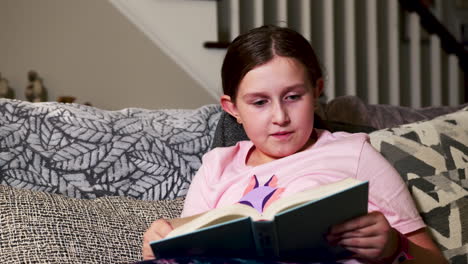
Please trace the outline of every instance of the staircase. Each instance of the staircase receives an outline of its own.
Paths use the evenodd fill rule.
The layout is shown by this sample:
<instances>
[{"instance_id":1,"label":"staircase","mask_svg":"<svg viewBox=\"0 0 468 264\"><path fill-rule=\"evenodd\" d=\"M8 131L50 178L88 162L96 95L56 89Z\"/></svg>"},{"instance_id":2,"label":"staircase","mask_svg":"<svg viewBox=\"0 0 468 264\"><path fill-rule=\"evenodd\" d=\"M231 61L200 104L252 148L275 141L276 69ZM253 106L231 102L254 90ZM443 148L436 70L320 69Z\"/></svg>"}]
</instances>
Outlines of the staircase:
<instances>
[{"instance_id":1,"label":"staircase","mask_svg":"<svg viewBox=\"0 0 468 264\"><path fill-rule=\"evenodd\" d=\"M466 56L466 50L447 49L447 44L434 34L428 34L422 27L420 21L427 24L427 20L421 19L414 5L406 6L397 0L253 0L223 0L217 1L201 0L197 1L181 0L141 0L137 1L109 0L165 52L216 98L221 94L220 69L225 52L225 48L234 37L250 28L264 24L277 24L294 28L310 40L325 67L327 75L325 94L330 99L342 95L356 95L371 103L382 103L415 107L446 105L456 105L466 101L466 73L460 70L467 67L458 55ZM415 3L417 8L420 0L402 0ZM440 8L442 1L435 0L436 6ZM435 14L441 10L433 8Z\"/></svg>"},{"instance_id":2,"label":"staircase","mask_svg":"<svg viewBox=\"0 0 468 264\"><path fill-rule=\"evenodd\" d=\"M145 34L196 81L203 87L205 87L214 98L219 98L221 90L220 70L225 50L210 50L203 47L203 42L207 40L216 38L217 34L217 28L216 24L217 16L217 7L215 1L162 0L140 0L136 1L116 0L109 0L113 5Z\"/></svg>"}]
</instances>

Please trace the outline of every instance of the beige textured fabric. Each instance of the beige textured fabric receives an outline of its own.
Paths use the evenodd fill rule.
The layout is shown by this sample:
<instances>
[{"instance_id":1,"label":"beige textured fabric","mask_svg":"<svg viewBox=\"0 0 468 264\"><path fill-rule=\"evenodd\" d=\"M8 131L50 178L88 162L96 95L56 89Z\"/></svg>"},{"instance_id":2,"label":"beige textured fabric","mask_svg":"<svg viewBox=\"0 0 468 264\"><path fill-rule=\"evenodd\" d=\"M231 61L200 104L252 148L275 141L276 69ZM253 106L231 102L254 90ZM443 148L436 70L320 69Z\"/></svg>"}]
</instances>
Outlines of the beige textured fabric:
<instances>
[{"instance_id":1,"label":"beige textured fabric","mask_svg":"<svg viewBox=\"0 0 468 264\"><path fill-rule=\"evenodd\" d=\"M422 121L370 133L370 142L395 168L406 182L422 217L426 223L429 231L450 263L467 263L468 257L468 226L466 222L468 214L468 182L467 178L468 172L468 107L461 110L426 121Z\"/></svg>"},{"instance_id":2,"label":"beige textured fabric","mask_svg":"<svg viewBox=\"0 0 468 264\"><path fill-rule=\"evenodd\" d=\"M107 197L90 200L84 200L66 197L60 195L19 189L0 185L0 264L14 263L131 263L141 259L141 247L142 235L150 223L158 218L175 218L180 214L183 204L183 198L167 201L143 201L130 198L118 197Z\"/></svg>"}]
</instances>

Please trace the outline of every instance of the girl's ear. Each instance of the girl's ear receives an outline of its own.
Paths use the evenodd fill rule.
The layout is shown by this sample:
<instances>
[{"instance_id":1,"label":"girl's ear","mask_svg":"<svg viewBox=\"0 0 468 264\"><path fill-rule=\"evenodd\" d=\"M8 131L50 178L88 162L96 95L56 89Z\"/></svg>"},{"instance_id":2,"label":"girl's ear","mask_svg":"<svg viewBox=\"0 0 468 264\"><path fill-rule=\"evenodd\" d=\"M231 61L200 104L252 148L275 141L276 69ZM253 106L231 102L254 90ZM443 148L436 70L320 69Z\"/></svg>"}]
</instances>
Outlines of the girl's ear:
<instances>
[{"instance_id":1,"label":"girl's ear","mask_svg":"<svg viewBox=\"0 0 468 264\"><path fill-rule=\"evenodd\" d=\"M230 96L226 95L222 95L220 99L220 102L223 109L225 111L235 118L239 123L240 117L238 113L237 108Z\"/></svg>"},{"instance_id":2,"label":"girl's ear","mask_svg":"<svg viewBox=\"0 0 468 264\"><path fill-rule=\"evenodd\" d=\"M321 78L317 80L315 86L313 90L313 92L314 90L313 95L316 100L322 93L324 88L324 82L323 78Z\"/></svg>"}]
</instances>

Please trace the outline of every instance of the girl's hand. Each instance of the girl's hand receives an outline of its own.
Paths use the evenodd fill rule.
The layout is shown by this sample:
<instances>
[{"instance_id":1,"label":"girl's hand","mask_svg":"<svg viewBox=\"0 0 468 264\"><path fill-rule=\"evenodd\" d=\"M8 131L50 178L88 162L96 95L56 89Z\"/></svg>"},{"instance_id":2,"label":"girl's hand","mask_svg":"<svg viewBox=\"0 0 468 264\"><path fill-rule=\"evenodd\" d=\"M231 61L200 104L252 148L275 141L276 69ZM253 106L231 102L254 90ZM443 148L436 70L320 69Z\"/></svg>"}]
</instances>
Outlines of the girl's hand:
<instances>
[{"instance_id":1,"label":"girl's hand","mask_svg":"<svg viewBox=\"0 0 468 264\"><path fill-rule=\"evenodd\" d=\"M333 226L327 236L327 238L330 243L340 245L347 249L356 253L353 257L360 259L373 261L380 260L393 255L397 249L398 245L398 236L397 231L390 226L384 215L380 212L371 212L366 215L353 219L338 225Z\"/></svg>"},{"instance_id":2,"label":"girl's hand","mask_svg":"<svg viewBox=\"0 0 468 264\"><path fill-rule=\"evenodd\" d=\"M163 219L159 219L155 221L154 221L148 229L144 234L143 239L143 245L142 250L143 260L145 260L154 259L155 257L149 243L152 241L159 240L165 237L169 232L173 230L173 228L171 224L167 221Z\"/></svg>"}]
</instances>

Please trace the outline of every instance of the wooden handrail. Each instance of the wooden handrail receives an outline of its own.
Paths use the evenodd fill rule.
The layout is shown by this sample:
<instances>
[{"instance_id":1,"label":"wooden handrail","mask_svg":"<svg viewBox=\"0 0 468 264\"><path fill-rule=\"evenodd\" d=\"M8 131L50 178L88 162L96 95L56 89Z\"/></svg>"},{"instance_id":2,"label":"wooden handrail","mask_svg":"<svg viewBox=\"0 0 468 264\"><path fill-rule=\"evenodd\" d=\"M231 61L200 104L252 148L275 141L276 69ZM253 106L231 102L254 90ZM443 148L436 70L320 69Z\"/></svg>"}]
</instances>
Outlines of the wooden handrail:
<instances>
[{"instance_id":1,"label":"wooden handrail","mask_svg":"<svg viewBox=\"0 0 468 264\"><path fill-rule=\"evenodd\" d=\"M415 12L420 16L421 24L428 33L438 35L441 41L441 45L445 52L449 54L455 54L459 59L460 66L465 73L468 71L468 52L461 43L459 43L451 33L447 29L430 11L420 0L399 0L400 5L409 12ZM209 48L214 48L223 49L229 47L229 42L208 41L204 43L204 47Z\"/></svg>"},{"instance_id":2,"label":"wooden handrail","mask_svg":"<svg viewBox=\"0 0 468 264\"><path fill-rule=\"evenodd\" d=\"M227 49L229 47L230 43L231 42L224 42L208 41L203 43L205 48L216 49Z\"/></svg>"},{"instance_id":3,"label":"wooden handrail","mask_svg":"<svg viewBox=\"0 0 468 264\"><path fill-rule=\"evenodd\" d=\"M419 15L422 27L430 34L436 34L440 39L443 50L447 53L456 55L459 59L459 63L462 70L466 73L468 69L468 52L461 43L457 41L455 37L450 33L444 25L439 22L439 21L425 5L419 0L399 0L400 5L409 12L415 12Z\"/></svg>"},{"instance_id":4,"label":"wooden handrail","mask_svg":"<svg viewBox=\"0 0 468 264\"><path fill-rule=\"evenodd\" d=\"M419 15L422 27L430 34L436 34L440 39L442 48L446 53L450 54L454 54L458 57L459 61L459 66L463 72L464 78L464 102L468 102L468 52L461 43L456 40L454 36L450 33L444 25L442 25L439 21L425 5L419 0L399 0L400 5L409 12L415 12Z\"/></svg>"}]
</instances>

